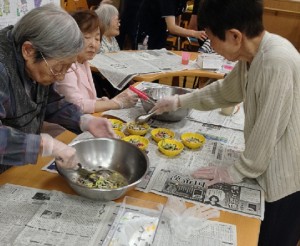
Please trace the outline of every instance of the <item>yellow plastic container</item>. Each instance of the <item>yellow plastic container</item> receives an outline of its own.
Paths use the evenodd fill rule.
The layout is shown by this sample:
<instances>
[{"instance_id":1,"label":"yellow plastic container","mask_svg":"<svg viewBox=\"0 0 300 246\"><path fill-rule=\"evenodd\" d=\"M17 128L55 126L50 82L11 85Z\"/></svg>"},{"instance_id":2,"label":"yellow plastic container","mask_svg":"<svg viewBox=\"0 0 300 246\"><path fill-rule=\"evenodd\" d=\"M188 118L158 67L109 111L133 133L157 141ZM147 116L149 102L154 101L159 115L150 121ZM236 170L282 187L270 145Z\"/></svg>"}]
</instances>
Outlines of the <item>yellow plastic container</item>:
<instances>
[{"instance_id":1,"label":"yellow plastic container","mask_svg":"<svg viewBox=\"0 0 300 246\"><path fill-rule=\"evenodd\" d=\"M131 136L127 136L122 139L123 140L127 142L131 143L135 145L142 150L145 150L147 147L149 143L149 140L147 138L137 135L129 135Z\"/></svg>"},{"instance_id":2,"label":"yellow plastic container","mask_svg":"<svg viewBox=\"0 0 300 246\"><path fill-rule=\"evenodd\" d=\"M130 122L128 123L127 124L127 128L126 128L129 134L134 135L145 135L148 131L150 127L147 123L141 124L139 124L135 122Z\"/></svg>"},{"instance_id":3,"label":"yellow plastic container","mask_svg":"<svg viewBox=\"0 0 300 246\"><path fill-rule=\"evenodd\" d=\"M175 135L175 133L169 129L165 128L156 128L151 131L151 135L153 139L157 142L158 142L164 139L173 139Z\"/></svg>"},{"instance_id":4,"label":"yellow plastic container","mask_svg":"<svg viewBox=\"0 0 300 246\"><path fill-rule=\"evenodd\" d=\"M114 131L119 139L121 139L125 137L125 135L122 131L114 129Z\"/></svg>"},{"instance_id":5,"label":"yellow plastic container","mask_svg":"<svg viewBox=\"0 0 300 246\"><path fill-rule=\"evenodd\" d=\"M173 139L164 139L158 142L158 148L161 152L167 156L172 157L180 154L184 148L184 146L180 141Z\"/></svg>"},{"instance_id":6,"label":"yellow plastic container","mask_svg":"<svg viewBox=\"0 0 300 246\"><path fill-rule=\"evenodd\" d=\"M198 133L186 132L188 133L183 133L181 136L182 143L187 147L191 149L195 149L199 148L203 146L206 140L204 136Z\"/></svg>"},{"instance_id":7,"label":"yellow plastic container","mask_svg":"<svg viewBox=\"0 0 300 246\"><path fill-rule=\"evenodd\" d=\"M115 129L121 131L123 127L124 123L120 120L116 119L109 119L110 123L111 122L113 129Z\"/></svg>"}]
</instances>

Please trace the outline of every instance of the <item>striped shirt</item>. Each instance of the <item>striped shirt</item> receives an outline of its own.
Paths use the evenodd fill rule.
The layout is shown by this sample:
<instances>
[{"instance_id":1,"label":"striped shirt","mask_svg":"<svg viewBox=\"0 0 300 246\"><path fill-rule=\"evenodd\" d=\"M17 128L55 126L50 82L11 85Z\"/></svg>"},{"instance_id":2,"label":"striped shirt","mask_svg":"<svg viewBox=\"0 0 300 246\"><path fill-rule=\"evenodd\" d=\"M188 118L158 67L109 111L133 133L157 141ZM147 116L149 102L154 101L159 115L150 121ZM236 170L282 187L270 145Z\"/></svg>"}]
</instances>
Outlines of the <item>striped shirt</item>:
<instances>
[{"instance_id":1,"label":"striped shirt","mask_svg":"<svg viewBox=\"0 0 300 246\"><path fill-rule=\"evenodd\" d=\"M239 61L232 72L228 74L224 80L219 80L200 90L179 97L181 106L203 110L232 106L244 101L245 117L244 133L245 143L245 149L239 160L229 171L233 174L242 177L255 178L266 193L266 201L273 202L300 190L300 55L290 42L279 36L266 32L250 67L248 67L246 62Z\"/></svg>"}]
</instances>

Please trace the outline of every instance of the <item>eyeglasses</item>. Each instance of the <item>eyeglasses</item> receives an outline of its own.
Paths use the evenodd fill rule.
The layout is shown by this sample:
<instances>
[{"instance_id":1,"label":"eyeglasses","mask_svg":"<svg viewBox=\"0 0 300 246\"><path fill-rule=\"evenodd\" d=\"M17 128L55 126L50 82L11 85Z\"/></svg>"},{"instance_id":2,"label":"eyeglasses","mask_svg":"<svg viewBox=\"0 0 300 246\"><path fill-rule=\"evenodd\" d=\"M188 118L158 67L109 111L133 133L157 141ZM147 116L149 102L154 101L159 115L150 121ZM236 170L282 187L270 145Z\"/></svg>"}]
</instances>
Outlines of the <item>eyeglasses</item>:
<instances>
[{"instance_id":1,"label":"eyeglasses","mask_svg":"<svg viewBox=\"0 0 300 246\"><path fill-rule=\"evenodd\" d=\"M67 73L70 73L76 71L78 67L77 66L76 62L75 62L73 67L71 67L73 63L72 64L64 65L59 65L61 66L57 69L52 68L47 61L42 52L40 52L41 55L44 61L49 69L49 70L54 77L63 76Z\"/></svg>"}]
</instances>

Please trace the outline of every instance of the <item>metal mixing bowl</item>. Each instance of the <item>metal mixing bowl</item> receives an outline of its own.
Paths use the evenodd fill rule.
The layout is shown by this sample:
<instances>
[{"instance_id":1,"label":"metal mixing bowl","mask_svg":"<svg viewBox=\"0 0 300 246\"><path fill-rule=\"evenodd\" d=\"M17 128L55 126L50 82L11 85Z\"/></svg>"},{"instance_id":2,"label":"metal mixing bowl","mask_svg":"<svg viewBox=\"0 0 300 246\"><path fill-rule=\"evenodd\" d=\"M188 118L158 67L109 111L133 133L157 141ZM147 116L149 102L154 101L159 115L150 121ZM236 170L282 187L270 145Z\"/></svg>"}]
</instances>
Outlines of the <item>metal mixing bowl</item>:
<instances>
[{"instance_id":1,"label":"metal mixing bowl","mask_svg":"<svg viewBox=\"0 0 300 246\"><path fill-rule=\"evenodd\" d=\"M96 200L107 201L114 200L123 196L128 191L134 188L138 184L139 184L146 174L148 170L149 160L146 154L134 145L130 143L118 139L98 138L94 138L92 139L80 140L73 143L72 146L76 148L77 154L80 162L85 169L96 169L100 166L116 171L123 175L128 180L128 185L126 186L115 189L95 189L82 186L76 183L79 176L78 171L63 169L58 166L57 167L58 172L63 176L74 191L81 196Z\"/></svg>"},{"instance_id":2,"label":"metal mixing bowl","mask_svg":"<svg viewBox=\"0 0 300 246\"><path fill-rule=\"evenodd\" d=\"M176 94L180 95L185 94L191 92L188 90L183 88L177 87L164 87L160 88L149 88L142 90L144 92L155 100L158 100L163 98L167 96L175 95ZM176 111L172 112L166 112L160 115L157 115L151 116L155 119L162 121L172 122L176 122L181 120L185 118L189 113L191 109L187 109L181 108ZM143 107L147 113L150 111L153 106L152 104L144 100L141 100L142 102Z\"/></svg>"}]
</instances>

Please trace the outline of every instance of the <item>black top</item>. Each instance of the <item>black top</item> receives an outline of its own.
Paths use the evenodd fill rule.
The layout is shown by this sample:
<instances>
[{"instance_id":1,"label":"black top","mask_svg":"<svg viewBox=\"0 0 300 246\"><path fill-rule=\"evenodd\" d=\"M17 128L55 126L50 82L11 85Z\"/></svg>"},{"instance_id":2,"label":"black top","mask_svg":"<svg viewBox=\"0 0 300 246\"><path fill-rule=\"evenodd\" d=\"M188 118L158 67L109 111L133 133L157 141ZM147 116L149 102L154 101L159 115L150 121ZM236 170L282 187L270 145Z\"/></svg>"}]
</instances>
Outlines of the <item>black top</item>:
<instances>
[{"instance_id":1,"label":"black top","mask_svg":"<svg viewBox=\"0 0 300 246\"><path fill-rule=\"evenodd\" d=\"M185 11L187 0L143 0L143 2L138 13L139 28L138 29L138 42L142 42L142 41L146 35L149 35L148 48L151 49L157 49L164 48L166 44L167 32L167 28L165 20L165 17L170 16L174 16L176 17L180 15Z\"/></svg>"}]
</instances>

